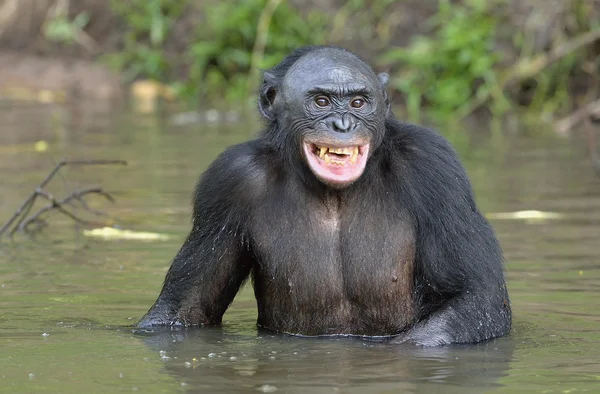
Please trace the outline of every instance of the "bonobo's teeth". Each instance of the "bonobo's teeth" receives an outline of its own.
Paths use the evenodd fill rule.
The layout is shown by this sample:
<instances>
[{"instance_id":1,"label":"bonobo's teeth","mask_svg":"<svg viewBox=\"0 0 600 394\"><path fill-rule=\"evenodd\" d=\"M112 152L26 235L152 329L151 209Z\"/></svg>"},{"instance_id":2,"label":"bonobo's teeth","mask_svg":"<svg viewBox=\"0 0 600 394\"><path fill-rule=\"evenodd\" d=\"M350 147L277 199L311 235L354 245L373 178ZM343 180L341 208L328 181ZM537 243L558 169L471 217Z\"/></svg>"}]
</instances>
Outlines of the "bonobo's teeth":
<instances>
[{"instance_id":1,"label":"bonobo's teeth","mask_svg":"<svg viewBox=\"0 0 600 394\"><path fill-rule=\"evenodd\" d=\"M338 154L351 155L353 151L353 148L346 147L344 148L329 148L329 152L335 153Z\"/></svg>"},{"instance_id":2,"label":"bonobo's teeth","mask_svg":"<svg viewBox=\"0 0 600 394\"><path fill-rule=\"evenodd\" d=\"M355 149L351 157L350 158L350 163L352 164L356 164L358 157L358 148L355 148Z\"/></svg>"},{"instance_id":3,"label":"bonobo's teeth","mask_svg":"<svg viewBox=\"0 0 600 394\"><path fill-rule=\"evenodd\" d=\"M325 161L326 164L333 164L339 166L343 166L347 161L351 164L356 164L360 151L358 146L351 147L337 148L333 148L325 146L320 146L316 145L316 152L319 158ZM340 158L339 155L348 156L350 157L348 159L344 158L345 159ZM329 153L336 154L331 156L327 154Z\"/></svg>"},{"instance_id":4,"label":"bonobo's teeth","mask_svg":"<svg viewBox=\"0 0 600 394\"><path fill-rule=\"evenodd\" d=\"M327 147L321 147L323 146L319 147L318 146L319 153L319 157L322 159L326 153L327 153L328 149Z\"/></svg>"}]
</instances>

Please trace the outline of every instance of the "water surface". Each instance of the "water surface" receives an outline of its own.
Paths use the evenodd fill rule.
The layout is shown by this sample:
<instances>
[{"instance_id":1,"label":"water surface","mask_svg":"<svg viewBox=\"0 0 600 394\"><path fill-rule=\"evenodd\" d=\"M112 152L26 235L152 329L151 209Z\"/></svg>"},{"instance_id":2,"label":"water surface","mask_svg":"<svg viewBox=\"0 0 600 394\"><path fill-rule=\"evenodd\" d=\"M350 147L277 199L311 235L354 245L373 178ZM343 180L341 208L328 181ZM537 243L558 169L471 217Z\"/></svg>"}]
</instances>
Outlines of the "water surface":
<instances>
[{"instance_id":1,"label":"water surface","mask_svg":"<svg viewBox=\"0 0 600 394\"><path fill-rule=\"evenodd\" d=\"M5 392L261 392L368 393L475 392L600 392L600 180L593 176L580 139L565 140L533 130L519 130L502 139L483 131L447 133L458 149L472 179L480 206L487 213L536 209L564 214L563 219L542 221L492 220L507 257L507 274L514 312L514 329L510 336L474 346L455 346L435 349L395 346L352 339L299 339L256 330L256 306L250 287L244 288L226 314L222 328L168 331L152 335L135 335L128 327L144 314L156 297L169 264L190 228L190 194L197 177L226 146L245 140L259 128L256 122L214 126L174 127L163 117L134 114L127 110L107 111L93 104L70 110L24 103L0 102L0 222L6 220L63 155L76 159L126 159L128 167L108 166L68 169L47 188L59 197L71 190L99 184L116 197L114 205L97 198L88 199L94 207L104 210L121 228L169 234L169 241L109 241L86 238L72 222L59 215L48 216L50 226L33 241L22 237L0 244L0 391ZM35 151L35 141L47 141L48 152Z\"/></svg>"}]
</instances>

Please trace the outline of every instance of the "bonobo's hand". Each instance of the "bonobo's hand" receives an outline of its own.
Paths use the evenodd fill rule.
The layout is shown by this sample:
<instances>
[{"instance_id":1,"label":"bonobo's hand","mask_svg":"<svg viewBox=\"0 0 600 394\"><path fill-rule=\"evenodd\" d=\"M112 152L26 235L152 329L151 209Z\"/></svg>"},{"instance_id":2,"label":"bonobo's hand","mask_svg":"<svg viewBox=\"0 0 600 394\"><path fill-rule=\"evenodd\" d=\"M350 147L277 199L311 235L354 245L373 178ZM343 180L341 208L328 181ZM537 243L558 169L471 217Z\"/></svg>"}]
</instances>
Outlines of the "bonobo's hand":
<instances>
[{"instance_id":1,"label":"bonobo's hand","mask_svg":"<svg viewBox=\"0 0 600 394\"><path fill-rule=\"evenodd\" d=\"M160 326L180 326L182 325L179 321L175 319L175 313L163 302L157 302L135 326L139 328L148 328Z\"/></svg>"},{"instance_id":2,"label":"bonobo's hand","mask_svg":"<svg viewBox=\"0 0 600 394\"><path fill-rule=\"evenodd\" d=\"M451 344L453 341L451 335L443 330L439 330L436 332L422 323L419 323L410 330L394 339L390 342L396 344L408 343L425 347L433 347Z\"/></svg>"}]
</instances>

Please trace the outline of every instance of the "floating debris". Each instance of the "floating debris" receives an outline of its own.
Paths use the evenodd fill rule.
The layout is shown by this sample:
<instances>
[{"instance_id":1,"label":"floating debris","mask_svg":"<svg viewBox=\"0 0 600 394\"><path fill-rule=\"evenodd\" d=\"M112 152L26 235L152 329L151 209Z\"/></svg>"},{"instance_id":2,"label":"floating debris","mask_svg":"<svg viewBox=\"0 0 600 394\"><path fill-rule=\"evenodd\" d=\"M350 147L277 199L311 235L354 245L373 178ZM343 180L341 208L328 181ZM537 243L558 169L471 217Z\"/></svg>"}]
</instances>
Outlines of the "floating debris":
<instances>
[{"instance_id":1,"label":"floating debris","mask_svg":"<svg viewBox=\"0 0 600 394\"><path fill-rule=\"evenodd\" d=\"M266 384L261 386L258 389L258 391L265 393L272 393L277 391L279 389L275 386Z\"/></svg>"},{"instance_id":2,"label":"floating debris","mask_svg":"<svg viewBox=\"0 0 600 394\"><path fill-rule=\"evenodd\" d=\"M133 99L133 102L137 111L146 114L153 113L157 110L158 99L162 99L170 101L175 99L176 94L173 88L167 85L151 80L140 80L133 83L130 87L130 93Z\"/></svg>"},{"instance_id":3,"label":"floating debris","mask_svg":"<svg viewBox=\"0 0 600 394\"><path fill-rule=\"evenodd\" d=\"M510 220L544 220L561 219L565 217L565 215L560 213L535 210L524 210L522 211L508 212L490 213L486 215L489 219Z\"/></svg>"},{"instance_id":4,"label":"floating debris","mask_svg":"<svg viewBox=\"0 0 600 394\"><path fill-rule=\"evenodd\" d=\"M140 232L129 230L122 230L110 227L104 227L91 230L84 230L83 232L84 236L100 238L107 240L142 240L146 241L163 240L169 240L169 235L150 232Z\"/></svg>"},{"instance_id":5,"label":"floating debris","mask_svg":"<svg viewBox=\"0 0 600 394\"><path fill-rule=\"evenodd\" d=\"M46 141L42 140L38 140L34 145L34 150L37 152L46 152L48 149L49 145Z\"/></svg>"}]
</instances>

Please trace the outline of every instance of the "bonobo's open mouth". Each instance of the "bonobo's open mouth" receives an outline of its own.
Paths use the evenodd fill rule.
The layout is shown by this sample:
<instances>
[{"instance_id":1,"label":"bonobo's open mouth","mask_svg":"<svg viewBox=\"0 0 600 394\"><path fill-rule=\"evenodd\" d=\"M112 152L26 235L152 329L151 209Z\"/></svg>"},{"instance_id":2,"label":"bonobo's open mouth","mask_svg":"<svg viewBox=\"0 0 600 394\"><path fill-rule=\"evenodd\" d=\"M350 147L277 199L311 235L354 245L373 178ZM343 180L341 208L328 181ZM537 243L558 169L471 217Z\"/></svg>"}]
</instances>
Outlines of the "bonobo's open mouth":
<instances>
[{"instance_id":1,"label":"bonobo's open mouth","mask_svg":"<svg viewBox=\"0 0 600 394\"><path fill-rule=\"evenodd\" d=\"M343 186L352 183L362 175L366 165L369 149L369 144L344 146L327 146L315 143L305 141L303 144L304 152L309 166L313 173L324 183L334 186Z\"/></svg>"}]
</instances>

